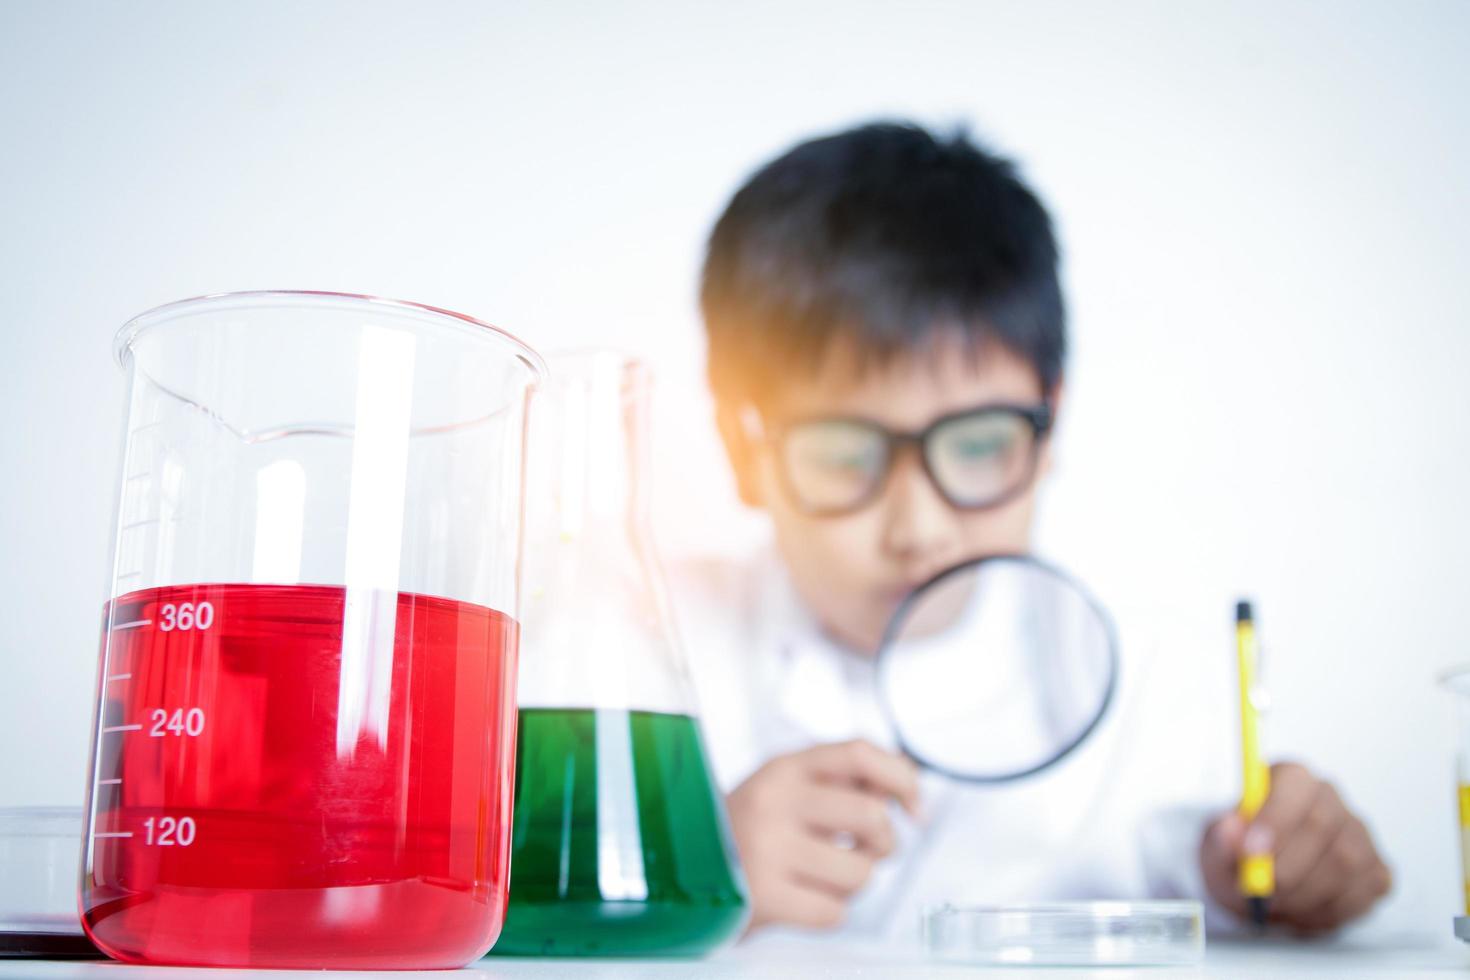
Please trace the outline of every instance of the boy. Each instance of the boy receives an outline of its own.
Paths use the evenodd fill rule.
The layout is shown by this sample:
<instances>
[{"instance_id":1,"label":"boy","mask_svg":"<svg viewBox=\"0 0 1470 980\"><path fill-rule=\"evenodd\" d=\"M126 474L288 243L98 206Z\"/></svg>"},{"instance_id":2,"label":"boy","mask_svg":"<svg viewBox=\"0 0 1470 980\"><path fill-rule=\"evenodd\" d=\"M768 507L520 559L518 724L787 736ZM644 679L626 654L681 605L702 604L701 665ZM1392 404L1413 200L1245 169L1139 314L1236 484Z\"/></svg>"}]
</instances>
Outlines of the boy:
<instances>
[{"instance_id":1,"label":"boy","mask_svg":"<svg viewBox=\"0 0 1470 980\"><path fill-rule=\"evenodd\" d=\"M1278 879L1271 920L1303 934L1333 929L1366 912L1389 889L1389 873L1363 824L1330 787L1299 765L1275 766L1271 798L1249 828L1228 808L1229 778L1211 778L1180 717L1158 719L1160 706L1185 703L1187 685L1170 683L1166 660L1137 670L1124 634L1124 689L1103 724L1064 764L1029 780L993 787L965 785L918 769L893 749L894 737L875 701L872 653L901 596L939 570L973 555L1028 551L1038 480L1050 466L1050 423L1063 403L1064 319L1051 219L1011 166L959 136L941 140L912 125L868 125L801 144L761 169L735 195L710 236L701 294L717 420L744 500L770 515L776 554L748 569L714 568L680 583L691 632L692 672L712 758L751 888L754 929L777 925L832 929L869 939L906 935L924 904L1185 895L1206 898L1215 919L1245 915L1234 874L1245 854L1274 852ZM968 412L998 437L987 483L959 492L910 445L891 451L883 433L919 434L937 418Z\"/></svg>"}]
</instances>

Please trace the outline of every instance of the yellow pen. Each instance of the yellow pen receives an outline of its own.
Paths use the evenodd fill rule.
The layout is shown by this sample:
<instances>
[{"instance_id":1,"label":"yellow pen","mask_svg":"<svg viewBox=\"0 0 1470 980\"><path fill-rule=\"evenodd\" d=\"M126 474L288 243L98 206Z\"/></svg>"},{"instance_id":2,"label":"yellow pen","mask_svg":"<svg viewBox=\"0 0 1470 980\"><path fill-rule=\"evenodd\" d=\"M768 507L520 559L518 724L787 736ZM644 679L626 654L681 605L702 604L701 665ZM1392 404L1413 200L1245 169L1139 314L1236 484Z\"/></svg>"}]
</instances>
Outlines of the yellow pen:
<instances>
[{"instance_id":1,"label":"yellow pen","mask_svg":"<svg viewBox=\"0 0 1470 980\"><path fill-rule=\"evenodd\" d=\"M1239 601L1236 610L1236 633L1240 688L1243 789L1238 811L1247 824L1255 818L1270 793L1270 770L1262 756L1259 738L1259 713L1262 707L1262 689L1260 685L1260 658L1251 602ZM1261 928L1265 925L1275 884L1273 856L1268 854L1243 856L1239 866L1239 888L1246 901L1251 921Z\"/></svg>"}]
</instances>

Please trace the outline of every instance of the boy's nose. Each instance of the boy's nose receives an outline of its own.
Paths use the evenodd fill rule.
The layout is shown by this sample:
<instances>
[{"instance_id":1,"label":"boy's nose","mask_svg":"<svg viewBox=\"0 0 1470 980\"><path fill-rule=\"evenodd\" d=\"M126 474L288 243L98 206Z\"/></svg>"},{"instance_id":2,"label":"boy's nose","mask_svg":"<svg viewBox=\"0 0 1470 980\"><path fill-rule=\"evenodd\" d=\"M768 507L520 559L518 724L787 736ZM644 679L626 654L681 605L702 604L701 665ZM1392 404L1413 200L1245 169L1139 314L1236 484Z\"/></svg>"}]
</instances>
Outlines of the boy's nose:
<instances>
[{"instance_id":1,"label":"boy's nose","mask_svg":"<svg viewBox=\"0 0 1470 980\"><path fill-rule=\"evenodd\" d=\"M883 547L891 558L906 566L919 566L922 572L936 571L937 567L958 544L957 513L932 483L919 460L910 452L896 460L881 503L884 509Z\"/></svg>"}]
</instances>

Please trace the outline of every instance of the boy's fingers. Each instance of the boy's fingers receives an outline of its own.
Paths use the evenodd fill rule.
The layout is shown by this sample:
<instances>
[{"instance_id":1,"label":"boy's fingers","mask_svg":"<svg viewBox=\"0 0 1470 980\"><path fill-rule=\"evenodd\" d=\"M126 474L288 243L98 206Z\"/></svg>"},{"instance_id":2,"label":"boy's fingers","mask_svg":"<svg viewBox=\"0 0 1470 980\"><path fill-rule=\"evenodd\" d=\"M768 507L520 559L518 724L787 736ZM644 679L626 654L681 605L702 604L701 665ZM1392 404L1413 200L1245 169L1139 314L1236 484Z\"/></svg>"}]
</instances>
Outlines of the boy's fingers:
<instances>
[{"instance_id":1,"label":"boy's fingers","mask_svg":"<svg viewBox=\"0 0 1470 980\"><path fill-rule=\"evenodd\" d=\"M1342 869L1336 859L1355 848L1362 852L1364 863L1374 855L1365 834L1360 846L1351 836L1356 822L1334 789L1326 783L1318 783L1317 800L1289 837L1283 839L1276 853L1276 894L1283 907L1317 908L1323 898L1323 889L1341 884L1335 880ZM1307 892L1305 899L1297 899L1298 889Z\"/></svg>"},{"instance_id":2,"label":"boy's fingers","mask_svg":"<svg viewBox=\"0 0 1470 980\"><path fill-rule=\"evenodd\" d=\"M784 880L771 884L767 889L763 922L787 924L819 929L833 928L841 923L845 914L845 903L824 889L809 887L795 880Z\"/></svg>"},{"instance_id":3,"label":"boy's fingers","mask_svg":"<svg viewBox=\"0 0 1470 980\"><path fill-rule=\"evenodd\" d=\"M1271 767L1271 787L1270 794L1252 822L1262 824L1272 829L1278 842L1286 840L1313 806L1319 783L1304 767L1293 763L1276 764Z\"/></svg>"},{"instance_id":4,"label":"boy's fingers","mask_svg":"<svg viewBox=\"0 0 1470 980\"><path fill-rule=\"evenodd\" d=\"M831 842L814 837L805 837L794 848L792 866L793 876L799 884L820 889L839 899L846 899L861 888L867 881L872 871L873 859L862 852L841 847Z\"/></svg>"},{"instance_id":5,"label":"boy's fingers","mask_svg":"<svg viewBox=\"0 0 1470 980\"><path fill-rule=\"evenodd\" d=\"M1391 878L1388 868L1380 862L1376 862L1376 866L1355 878L1350 886L1328 899L1326 903L1315 910L1302 916L1298 927L1306 932L1319 932L1334 929L1364 915L1390 888Z\"/></svg>"},{"instance_id":6,"label":"boy's fingers","mask_svg":"<svg viewBox=\"0 0 1470 980\"><path fill-rule=\"evenodd\" d=\"M1353 876L1370 865L1373 856L1365 837L1360 843L1356 838L1353 827L1345 823L1319 850L1315 862L1303 871L1295 871L1296 878L1288 878L1278 875L1278 890L1273 903L1275 910L1284 917L1293 918L1305 916L1329 903L1331 899L1352 884Z\"/></svg>"},{"instance_id":7,"label":"boy's fingers","mask_svg":"<svg viewBox=\"0 0 1470 980\"><path fill-rule=\"evenodd\" d=\"M884 857L892 852L897 843L885 798L845 786L817 783L806 787L799 805L802 816L810 828L827 837L839 834L851 834L860 848L875 857Z\"/></svg>"},{"instance_id":8,"label":"boy's fingers","mask_svg":"<svg viewBox=\"0 0 1470 980\"><path fill-rule=\"evenodd\" d=\"M1240 853L1247 825L1238 812L1232 810L1219 817L1209 829L1204 844L1205 857L1213 864L1228 864L1232 866Z\"/></svg>"},{"instance_id":9,"label":"boy's fingers","mask_svg":"<svg viewBox=\"0 0 1470 980\"><path fill-rule=\"evenodd\" d=\"M1207 874L1212 873L1233 875L1242 849L1242 842L1247 826L1243 818L1236 811L1229 811L1218 818L1208 828L1201 842L1200 853L1202 864Z\"/></svg>"},{"instance_id":10,"label":"boy's fingers","mask_svg":"<svg viewBox=\"0 0 1470 980\"><path fill-rule=\"evenodd\" d=\"M912 815L917 816L919 803L918 771L915 765L905 757L882 749L863 739L814 747L803 754L813 775L833 781L858 783L894 798Z\"/></svg>"},{"instance_id":11,"label":"boy's fingers","mask_svg":"<svg viewBox=\"0 0 1470 980\"><path fill-rule=\"evenodd\" d=\"M1365 888L1370 894L1369 902L1386 891L1387 870L1378 856L1365 826L1356 818L1350 818L1326 850L1306 881L1282 897L1282 912L1291 917L1310 920L1326 910L1331 910L1339 898Z\"/></svg>"},{"instance_id":12,"label":"boy's fingers","mask_svg":"<svg viewBox=\"0 0 1470 980\"><path fill-rule=\"evenodd\" d=\"M1238 813L1230 811L1219 818L1208 828L1200 844L1200 862L1206 886L1211 896L1230 912L1243 915L1245 909L1244 898L1240 895L1237 883L1237 856L1240 852L1240 843L1245 831L1245 823Z\"/></svg>"}]
</instances>

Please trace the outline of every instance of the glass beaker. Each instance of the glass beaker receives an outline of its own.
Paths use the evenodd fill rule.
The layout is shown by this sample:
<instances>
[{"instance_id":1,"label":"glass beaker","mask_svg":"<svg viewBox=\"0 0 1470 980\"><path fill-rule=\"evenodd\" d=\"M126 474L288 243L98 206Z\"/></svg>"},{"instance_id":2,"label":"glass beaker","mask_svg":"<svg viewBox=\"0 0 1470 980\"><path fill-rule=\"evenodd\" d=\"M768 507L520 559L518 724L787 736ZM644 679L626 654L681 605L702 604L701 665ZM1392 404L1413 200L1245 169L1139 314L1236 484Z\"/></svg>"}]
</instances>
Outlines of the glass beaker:
<instances>
[{"instance_id":1,"label":"glass beaker","mask_svg":"<svg viewBox=\"0 0 1470 980\"><path fill-rule=\"evenodd\" d=\"M549 379L533 405L529 445L524 660L519 685L520 708L510 907L495 953L573 955L699 955L735 936L746 919L747 898L718 789L711 778L659 567L652 548L644 483L649 376L643 365L606 351L551 356Z\"/></svg>"},{"instance_id":2,"label":"glass beaker","mask_svg":"<svg viewBox=\"0 0 1470 980\"><path fill-rule=\"evenodd\" d=\"M528 397L544 371L539 356L509 334L466 317L414 304L327 293L259 292L206 297L159 307L124 325L115 347L130 384L110 595L104 614L81 895L83 925L103 951L129 962L245 967L422 968L459 966L482 954L498 935L508 883L524 425Z\"/></svg>"},{"instance_id":3,"label":"glass beaker","mask_svg":"<svg viewBox=\"0 0 1470 980\"><path fill-rule=\"evenodd\" d=\"M1463 915L1470 916L1470 665L1446 672L1440 679L1441 686L1454 696L1454 706L1456 741L1456 791L1461 860L1461 874L1464 900Z\"/></svg>"}]
</instances>

